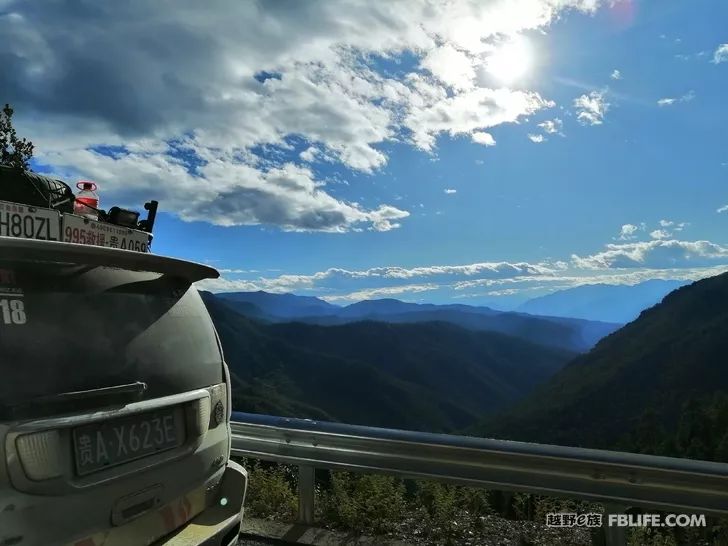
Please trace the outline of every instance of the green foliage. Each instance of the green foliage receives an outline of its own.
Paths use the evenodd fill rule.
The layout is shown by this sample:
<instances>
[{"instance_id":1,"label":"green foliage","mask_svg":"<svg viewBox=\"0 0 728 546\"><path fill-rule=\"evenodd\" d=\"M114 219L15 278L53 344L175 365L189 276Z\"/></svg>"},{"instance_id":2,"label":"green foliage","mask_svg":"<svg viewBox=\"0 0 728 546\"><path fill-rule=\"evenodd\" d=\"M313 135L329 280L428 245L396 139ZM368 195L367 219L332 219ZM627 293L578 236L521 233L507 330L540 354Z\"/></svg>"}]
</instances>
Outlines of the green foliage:
<instances>
[{"instance_id":1,"label":"green foliage","mask_svg":"<svg viewBox=\"0 0 728 546\"><path fill-rule=\"evenodd\" d=\"M627 542L629 546L678 546L678 542L670 530L663 532L659 529L648 527L636 527L629 530Z\"/></svg>"},{"instance_id":2,"label":"green foliage","mask_svg":"<svg viewBox=\"0 0 728 546\"><path fill-rule=\"evenodd\" d=\"M266 464L259 461L243 460L242 463L249 472L249 486L246 499L246 514L253 517L269 519L284 522L291 522L295 520L298 503L293 469L285 465Z\"/></svg>"},{"instance_id":3,"label":"green foliage","mask_svg":"<svg viewBox=\"0 0 728 546\"><path fill-rule=\"evenodd\" d=\"M722 518L713 523L710 529L713 541L712 546L728 546L728 518Z\"/></svg>"},{"instance_id":4,"label":"green foliage","mask_svg":"<svg viewBox=\"0 0 728 546\"><path fill-rule=\"evenodd\" d=\"M537 496L533 496L533 500L534 508L532 521L545 522L547 513L574 513L578 514L595 513L603 513L604 509L601 505L594 503L573 499Z\"/></svg>"},{"instance_id":5,"label":"green foliage","mask_svg":"<svg viewBox=\"0 0 728 546\"><path fill-rule=\"evenodd\" d=\"M394 532L403 521L406 507L404 485L401 480L387 476L367 474L354 474L347 472L333 472L331 478L331 488L322 495L321 502L324 521L331 525L358 532L365 532L379 535Z\"/></svg>"},{"instance_id":6,"label":"green foliage","mask_svg":"<svg viewBox=\"0 0 728 546\"><path fill-rule=\"evenodd\" d=\"M411 503L413 511L419 514L419 523L421 527L421 536L446 543L458 544L478 527L481 517L493 513L488 500L488 492L484 490L445 484L433 481L416 481L415 486L416 491Z\"/></svg>"},{"instance_id":7,"label":"green foliage","mask_svg":"<svg viewBox=\"0 0 728 546\"><path fill-rule=\"evenodd\" d=\"M572 501L562 501L528 495L504 495L507 500L505 511L516 514L515 521L500 518L491 505L491 492L479 488L456 486L429 480L403 480L389 476L344 472L317 472L316 497L316 521L318 526L371 536L400 537L420 543L453 546L476 546L496 536L510 544L581 545L587 540L588 531L583 529L546 529L544 525L546 511L601 511L600 507ZM250 516L290 522L295 518L296 498L295 467L242 461L251 474L246 510ZM530 514L537 513L541 519L531 523L527 514L518 515L519 509L509 503L530 506Z\"/></svg>"},{"instance_id":8,"label":"green foliage","mask_svg":"<svg viewBox=\"0 0 728 546\"><path fill-rule=\"evenodd\" d=\"M510 507L514 516L518 519L525 520L533 520L535 516L536 503L536 499L534 495L523 493L514 493L511 499ZM544 517L535 521L546 521Z\"/></svg>"},{"instance_id":9,"label":"green foliage","mask_svg":"<svg viewBox=\"0 0 728 546\"><path fill-rule=\"evenodd\" d=\"M431 543L446 544L461 544L479 528L482 517L493 513L488 501L488 493L481 489L450 485L428 480L406 481L387 476L341 472L332 472L329 487L322 492L321 521L327 526L371 535L396 534L406 536L416 536Z\"/></svg>"},{"instance_id":10,"label":"green foliage","mask_svg":"<svg viewBox=\"0 0 728 546\"><path fill-rule=\"evenodd\" d=\"M577 513L604 513L604 508L599 504L571 499L547 497L520 493L513 494L452 485L429 480L401 480L390 476L342 472L322 472L317 473L316 498L316 519L319 526L371 536L401 537L421 543L448 546L478 545L497 536L507 543L527 545L579 545L587 543L599 533L597 529L545 528L546 514L558 512ZM296 467L246 460L241 460L251 475L245 512L250 516L292 523L297 515ZM728 546L728 519L709 521L709 528L633 528L628 530L628 544L635 546L675 546L682 544Z\"/></svg>"},{"instance_id":11,"label":"green foliage","mask_svg":"<svg viewBox=\"0 0 728 546\"><path fill-rule=\"evenodd\" d=\"M0 113L0 165L4 165L14 167L19 169L28 170L34 147L32 143L24 138L18 138L16 131L12 124L12 116L15 111L7 103Z\"/></svg>"},{"instance_id":12,"label":"green foliage","mask_svg":"<svg viewBox=\"0 0 728 546\"><path fill-rule=\"evenodd\" d=\"M728 461L728 369L723 364L728 346L728 273L699 281L670 293L660 304L643 312L638 319L601 341L592 351L575 359L520 404L504 413L489 418L472 432L479 434L526 441L634 451L664 455Z\"/></svg>"},{"instance_id":13,"label":"green foliage","mask_svg":"<svg viewBox=\"0 0 728 546\"><path fill-rule=\"evenodd\" d=\"M671 429L655 423L655 411L650 407L638 418L638 426L619 441L618 446L622 450L668 456L728 462L728 430L726 420L728 412L728 393L718 392L701 396L696 395L690 396L681 406L678 416L677 426Z\"/></svg>"},{"instance_id":14,"label":"green foliage","mask_svg":"<svg viewBox=\"0 0 728 546\"><path fill-rule=\"evenodd\" d=\"M424 509L426 518L423 523L429 534L439 537L454 537L457 529L459 511L457 493L454 487L430 481L419 482L416 498L416 503Z\"/></svg>"}]
</instances>

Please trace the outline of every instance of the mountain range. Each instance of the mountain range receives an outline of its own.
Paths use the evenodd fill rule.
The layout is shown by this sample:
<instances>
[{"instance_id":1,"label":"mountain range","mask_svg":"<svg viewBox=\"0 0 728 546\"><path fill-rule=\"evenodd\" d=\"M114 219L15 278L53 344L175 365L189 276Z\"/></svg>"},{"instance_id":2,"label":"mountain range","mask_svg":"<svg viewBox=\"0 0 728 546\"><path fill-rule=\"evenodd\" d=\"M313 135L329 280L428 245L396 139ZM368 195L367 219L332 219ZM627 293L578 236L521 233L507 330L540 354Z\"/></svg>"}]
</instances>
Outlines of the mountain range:
<instances>
[{"instance_id":1,"label":"mountain range","mask_svg":"<svg viewBox=\"0 0 728 546\"><path fill-rule=\"evenodd\" d=\"M577 357L520 403L500 414L488 418L471 432L483 435L519 440L602 448L617 448L669 455L728 460L728 368L724 357L728 352L728 274L722 274L684 286L668 294L661 303L642 312L637 319L601 341L590 352Z\"/></svg>"},{"instance_id":2,"label":"mountain range","mask_svg":"<svg viewBox=\"0 0 728 546\"><path fill-rule=\"evenodd\" d=\"M523 313L497 311L489 308L455 304L443 305L407 303L394 299L368 300L342 307L330 304L320 299L289 294L274 294L261 292L248 292L221 293L216 296L225 300L236 311L248 317L267 322L285 322L294 321L330 326L365 321L396 323L445 322L475 331L491 331L521 338L531 342L576 352L583 352L591 348L600 339L619 328L619 324L568 318L535 316Z\"/></svg>"},{"instance_id":3,"label":"mountain range","mask_svg":"<svg viewBox=\"0 0 728 546\"><path fill-rule=\"evenodd\" d=\"M538 315L578 318L595 321L626 323L635 319L641 311L658 303L670 292L689 283L689 281L653 279L638 284L626 285L589 284L558 291L529 300L517 307L517 311Z\"/></svg>"},{"instance_id":4,"label":"mountain range","mask_svg":"<svg viewBox=\"0 0 728 546\"><path fill-rule=\"evenodd\" d=\"M251 316L256 316L270 320L293 319L310 316L333 314L340 308L316 297L302 296L291 294L280 294L261 291L254 292L230 292L217 294L218 296L232 302L236 303L237 310Z\"/></svg>"},{"instance_id":5,"label":"mountain range","mask_svg":"<svg viewBox=\"0 0 728 546\"><path fill-rule=\"evenodd\" d=\"M622 450L728 461L728 372L723 359L728 350L728 273L678 287L623 327L602 338L589 351L573 351L533 341L550 328L559 335L573 331L574 324L600 327L605 323L495 311L491 309L457 305L420 305L391 300L374 300L343 307L290 295L257 294L254 304L248 294L202 294L219 332L233 377L236 409L417 430L456 432L516 440ZM508 334L490 329L498 319ZM668 285L651 282L656 293Z\"/></svg>"},{"instance_id":6,"label":"mountain range","mask_svg":"<svg viewBox=\"0 0 728 546\"><path fill-rule=\"evenodd\" d=\"M455 431L474 424L485 414L502 409L523 397L575 356L573 352L537 344L497 332L471 330L446 322L423 322L399 324L366 320L331 326L293 322L265 323L237 312L238 303L203 291L202 296L218 331L232 378L234 406L236 410L420 430Z\"/></svg>"}]
</instances>

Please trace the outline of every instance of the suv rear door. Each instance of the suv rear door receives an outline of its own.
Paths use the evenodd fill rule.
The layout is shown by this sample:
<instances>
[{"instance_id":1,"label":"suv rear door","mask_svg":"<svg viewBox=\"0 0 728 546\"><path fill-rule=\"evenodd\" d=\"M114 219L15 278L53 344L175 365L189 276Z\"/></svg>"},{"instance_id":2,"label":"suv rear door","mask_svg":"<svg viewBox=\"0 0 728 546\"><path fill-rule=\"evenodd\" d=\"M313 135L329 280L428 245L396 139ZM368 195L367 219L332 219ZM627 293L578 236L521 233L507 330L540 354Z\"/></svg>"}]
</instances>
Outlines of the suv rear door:
<instances>
[{"instance_id":1,"label":"suv rear door","mask_svg":"<svg viewBox=\"0 0 728 546\"><path fill-rule=\"evenodd\" d=\"M0 509L0 540L23 535L23 544L66 544L128 523L163 506L162 527L157 526L137 543L147 543L189 520L208 505L229 455L229 402L221 350L212 322L192 281L218 275L213 269L159 257L112 249L84 248L45 241L0 241L0 413L0 448L5 464L0 465L0 498L12 511Z\"/></svg>"}]
</instances>

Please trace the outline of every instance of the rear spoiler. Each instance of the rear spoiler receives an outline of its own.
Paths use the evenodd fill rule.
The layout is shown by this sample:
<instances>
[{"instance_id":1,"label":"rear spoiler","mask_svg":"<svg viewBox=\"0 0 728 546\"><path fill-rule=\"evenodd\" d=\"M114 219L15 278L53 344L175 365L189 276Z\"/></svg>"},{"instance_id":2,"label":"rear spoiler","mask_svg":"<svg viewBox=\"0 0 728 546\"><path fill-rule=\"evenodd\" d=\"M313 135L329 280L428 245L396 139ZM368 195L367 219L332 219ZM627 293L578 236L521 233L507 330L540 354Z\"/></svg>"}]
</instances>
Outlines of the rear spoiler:
<instances>
[{"instance_id":1,"label":"rear spoiler","mask_svg":"<svg viewBox=\"0 0 728 546\"><path fill-rule=\"evenodd\" d=\"M120 249L63 242L16 238L0 236L0 259L6 259L24 261L64 263L114 267L128 270L152 272L182 277L193 283L205 279L215 279L220 277L218 270L206 265L163 256Z\"/></svg>"}]
</instances>

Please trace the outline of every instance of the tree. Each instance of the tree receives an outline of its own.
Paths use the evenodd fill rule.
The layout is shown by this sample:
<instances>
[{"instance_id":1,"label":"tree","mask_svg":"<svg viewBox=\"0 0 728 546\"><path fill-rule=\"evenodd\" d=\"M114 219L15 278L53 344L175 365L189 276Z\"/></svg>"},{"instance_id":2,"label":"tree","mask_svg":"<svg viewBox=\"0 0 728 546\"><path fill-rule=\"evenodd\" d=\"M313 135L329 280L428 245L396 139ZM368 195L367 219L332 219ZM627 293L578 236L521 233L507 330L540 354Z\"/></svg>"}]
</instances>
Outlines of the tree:
<instances>
[{"instance_id":1,"label":"tree","mask_svg":"<svg viewBox=\"0 0 728 546\"><path fill-rule=\"evenodd\" d=\"M29 170L29 161L32 157L34 146L31 141L24 138L19 139L15 130L12 124L12 116L15 111L7 103L0 113L0 165L4 165L14 167L20 169Z\"/></svg>"}]
</instances>

